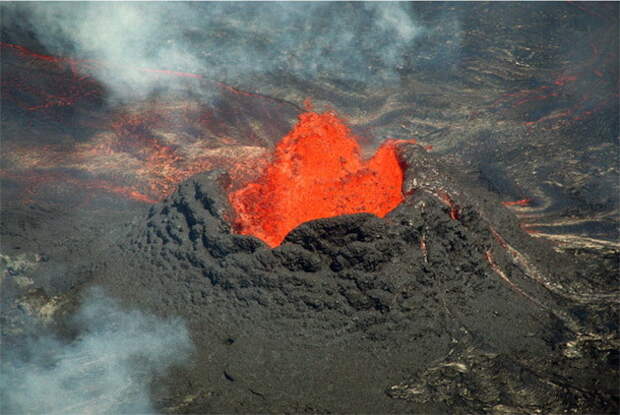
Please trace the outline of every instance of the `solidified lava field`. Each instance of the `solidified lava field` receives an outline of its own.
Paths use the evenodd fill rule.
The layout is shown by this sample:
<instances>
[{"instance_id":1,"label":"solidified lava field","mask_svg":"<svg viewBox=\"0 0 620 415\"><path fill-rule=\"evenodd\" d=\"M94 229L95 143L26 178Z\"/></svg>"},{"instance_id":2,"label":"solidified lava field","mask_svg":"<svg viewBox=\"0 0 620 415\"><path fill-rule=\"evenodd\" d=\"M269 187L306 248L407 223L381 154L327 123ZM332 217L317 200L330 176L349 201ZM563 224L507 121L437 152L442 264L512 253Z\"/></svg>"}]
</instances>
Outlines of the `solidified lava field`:
<instances>
[{"instance_id":1,"label":"solidified lava field","mask_svg":"<svg viewBox=\"0 0 620 415\"><path fill-rule=\"evenodd\" d=\"M1 317L0 408L3 413L518 413L618 413L619 401L618 271L620 263L619 214L619 7L617 3L284 3L262 4L179 3L103 4L3 4L1 51L0 256Z\"/></svg>"}]
</instances>

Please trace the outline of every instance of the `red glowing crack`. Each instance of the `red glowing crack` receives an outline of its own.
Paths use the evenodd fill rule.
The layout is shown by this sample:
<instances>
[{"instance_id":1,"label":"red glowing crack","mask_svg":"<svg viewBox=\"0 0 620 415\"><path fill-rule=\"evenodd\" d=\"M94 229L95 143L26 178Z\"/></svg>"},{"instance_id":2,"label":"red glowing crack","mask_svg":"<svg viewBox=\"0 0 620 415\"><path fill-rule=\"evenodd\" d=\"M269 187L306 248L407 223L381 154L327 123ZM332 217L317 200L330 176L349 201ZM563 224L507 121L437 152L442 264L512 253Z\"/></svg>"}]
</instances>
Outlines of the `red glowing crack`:
<instances>
[{"instance_id":1,"label":"red glowing crack","mask_svg":"<svg viewBox=\"0 0 620 415\"><path fill-rule=\"evenodd\" d=\"M577 61L563 72L556 73L541 86L507 93L489 103L487 108L493 112L522 108L527 111L527 104L544 101L549 102L547 113L539 115L537 119L523 122L524 126L529 127L546 124L553 126L560 122L571 122L584 120L591 117L604 109L610 102L617 101L619 96L618 91L617 70L618 52L612 39L618 35L613 29L614 25L608 25L601 28L597 34L597 42L591 41L589 45L591 49L591 57L582 61ZM608 15L600 14L595 10L602 10L603 6L591 7L575 2L569 2L574 6L592 16L608 19ZM476 117L481 111L471 113L472 118ZM568 105L565 101L572 102Z\"/></svg>"},{"instance_id":2,"label":"red glowing crack","mask_svg":"<svg viewBox=\"0 0 620 415\"><path fill-rule=\"evenodd\" d=\"M501 203L505 206L520 206L522 207L529 206L532 201L533 200L529 198L526 198L515 201L505 201Z\"/></svg>"}]
</instances>

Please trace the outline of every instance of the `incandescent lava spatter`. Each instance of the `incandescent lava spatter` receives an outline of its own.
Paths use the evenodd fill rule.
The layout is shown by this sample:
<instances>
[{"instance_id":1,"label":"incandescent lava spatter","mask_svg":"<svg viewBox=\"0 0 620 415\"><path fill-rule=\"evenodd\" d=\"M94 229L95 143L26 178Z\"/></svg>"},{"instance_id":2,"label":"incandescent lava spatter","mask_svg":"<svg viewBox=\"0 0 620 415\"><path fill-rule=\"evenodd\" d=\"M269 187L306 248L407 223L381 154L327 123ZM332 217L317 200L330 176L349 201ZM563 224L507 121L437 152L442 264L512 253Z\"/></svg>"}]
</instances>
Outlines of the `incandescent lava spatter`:
<instances>
[{"instance_id":1,"label":"incandescent lava spatter","mask_svg":"<svg viewBox=\"0 0 620 415\"><path fill-rule=\"evenodd\" d=\"M403 173L396 155L394 141L387 140L369 160L361 160L361 148L347 126L334 113L323 113L307 112L299 116L299 121L291 133L279 142L272 157L272 161L255 181L246 184L229 194L229 200L235 211L234 224L235 232L255 236L265 241L271 247L277 246L292 229L309 220L363 212L383 217L403 201L402 189Z\"/></svg>"}]
</instances>

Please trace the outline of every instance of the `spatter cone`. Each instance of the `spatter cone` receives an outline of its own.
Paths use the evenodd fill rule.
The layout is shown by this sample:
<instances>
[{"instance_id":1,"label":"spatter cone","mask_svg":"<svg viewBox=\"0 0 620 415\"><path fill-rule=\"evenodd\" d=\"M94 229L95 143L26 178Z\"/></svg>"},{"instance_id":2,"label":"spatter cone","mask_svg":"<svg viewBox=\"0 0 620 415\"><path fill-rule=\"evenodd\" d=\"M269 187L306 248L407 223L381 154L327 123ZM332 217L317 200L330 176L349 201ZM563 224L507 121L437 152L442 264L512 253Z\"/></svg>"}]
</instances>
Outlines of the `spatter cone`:
<instances>
[{"instance_id":1,"label":"spatter cone","mask_svg":"<svg viewBox=\"0 0 620 415\"><path fill-rule=\"evenodd\" d=\"M226 172L216 171L200 174L182 183L173 195L151 208L144 220L136 220L118 246L111 249L119 260L107 266L95 283L104 285L114 294L161 314L179 314L188 320L199 351L195 365L183 376L209 390L211 398L198 399L192 408L198 411L208 408L229 411L251 408L259 411L267 398L269 407L308 407L339 412L361 407L365 412L444 411L461 401L460 390L450 388L414 399L405 386L441 362L453 362L451 351L456 347L468 356L463 366L480 357L482 365L492 356L508 356L529 371L529 377L519 378L516 370L497 368L491 377L483 369L459 380L473 390L493 381L523 386L524 393L541 403L527 408L571 408L570 389L558 400L550 387L541 391L532 385L554 378L559 383L567 377L590 379L597 370L574 369L561 352L579 329L556 289L556 275L575 270L546 244L525 234L514 217L493 194L473 185L464 172L444 167L435 156L416 144L398 143L395 150L404 173L401 203L382 218L364 212L303 222L286 235L278 247L272 248L257 237L233 233L233 212L226 191L231 185ZM505 400L519 403L518 387L501 388ZM606 391L589 391L598 398L587 404L598 411ZM491 405L494 400L485 396L481 405ZM428 377L431 390L436 378Z\"/></svg>"}]
</instances>

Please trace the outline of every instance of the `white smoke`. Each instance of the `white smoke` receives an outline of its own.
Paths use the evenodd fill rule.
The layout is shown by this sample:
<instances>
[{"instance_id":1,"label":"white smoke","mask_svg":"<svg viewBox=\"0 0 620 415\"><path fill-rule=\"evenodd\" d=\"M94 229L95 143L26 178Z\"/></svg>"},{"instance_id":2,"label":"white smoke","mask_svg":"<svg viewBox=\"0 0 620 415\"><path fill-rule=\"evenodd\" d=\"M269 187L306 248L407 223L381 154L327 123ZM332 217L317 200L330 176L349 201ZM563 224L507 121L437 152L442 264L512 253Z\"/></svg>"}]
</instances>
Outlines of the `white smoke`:
<instances>
[{"instance_id":1,"label":"white smoke","mask_svg":"<svg viewBox=\"0 0 620 415\"><path fill-rule=\"evenodd\" d=\"M406 42L413 40L417 35L421 33L422 29L414 23L411 16L404 11L400 3L365 3L366 7L376 10L379 17L376 21L376 25L386 32L394 31L397 34L398 38Z\"/></svg>"},{"instance_id":2,"label":"white smoke","mask_svg":"<svg viewBox=\"0 0 620 415\"><path fill-rule=\"evenodd\" d=\"M4 414L12 413L59 414L82 413L105 414L132 413L155 413L149 394L149 382L155 375L162 374L169 366L184 363L193 348L184 322L178 319L162 320L138 311L125 311L113 300L104 296L101 290L94 290L85 298L83 305L74 318L81 333L75 341L67 344L55 338L47 336L35 340L22 349L14 351L4 351L0 384L0 412Z\"/></svg>"},{"instance_id":3,"label":"white smoke","mask_svg":"<svg viewBox=\"0 0 620 415\"><path fill-rule=\"evenodd\" d=\"M75 3L36 3L3 5L4 23L20 26L35 33L39 41L53 54L103 61L110 65L96 69L98 79L106 85L112 97L125 100L146 96L160 88L173 87L184 79L159 76L140 70L146 68L197 73L216 80L235 82L253 75L280 71L306 80L320 77L361 80L395 75L395 69L403 65L404 55L414 47L416 38L426 30L417 24L410 3L307 3L287 2L265 3L172 3L79 2Z\"/></svg>"}]
</instances>

